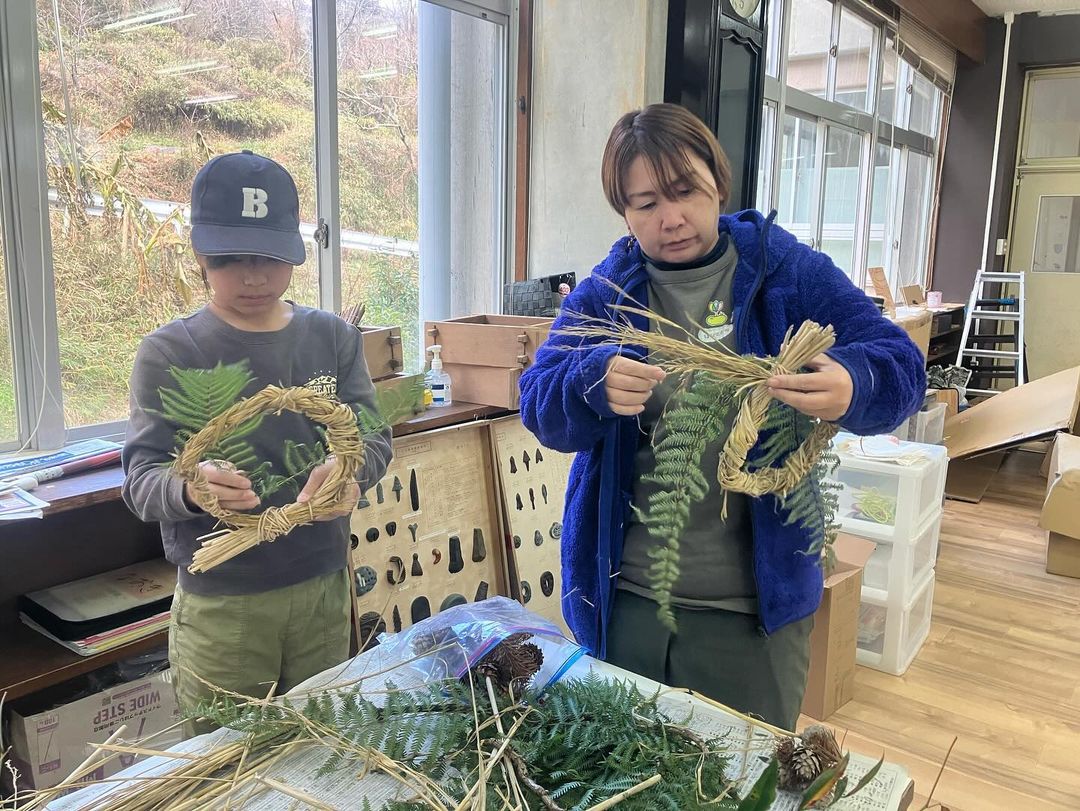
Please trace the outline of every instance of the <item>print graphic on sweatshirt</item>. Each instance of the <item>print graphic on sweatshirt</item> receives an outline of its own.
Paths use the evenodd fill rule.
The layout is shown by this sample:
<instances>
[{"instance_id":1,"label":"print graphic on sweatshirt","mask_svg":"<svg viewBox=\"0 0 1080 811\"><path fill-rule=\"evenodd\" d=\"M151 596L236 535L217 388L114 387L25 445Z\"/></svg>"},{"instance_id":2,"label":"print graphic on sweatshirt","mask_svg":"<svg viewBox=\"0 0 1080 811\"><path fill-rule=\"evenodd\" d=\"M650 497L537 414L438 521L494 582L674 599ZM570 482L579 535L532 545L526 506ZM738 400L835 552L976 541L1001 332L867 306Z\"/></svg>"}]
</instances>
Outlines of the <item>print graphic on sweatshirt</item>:
<instances>
[{"instance_id":1,"label":"print graphic on sweatshirt","mask_svg":"<svg viewBox=\"0 0 1080 811\"><path fill-rule=\"evenodd\" d=\"M700 328L697 335L698 340L707 343L719 343L732 332L734 326L730 322L730 315L725 311L725 303L721 300L714 299L709 302L707 312L704 319L705 327Z\"/></svg>"}]
</instances>

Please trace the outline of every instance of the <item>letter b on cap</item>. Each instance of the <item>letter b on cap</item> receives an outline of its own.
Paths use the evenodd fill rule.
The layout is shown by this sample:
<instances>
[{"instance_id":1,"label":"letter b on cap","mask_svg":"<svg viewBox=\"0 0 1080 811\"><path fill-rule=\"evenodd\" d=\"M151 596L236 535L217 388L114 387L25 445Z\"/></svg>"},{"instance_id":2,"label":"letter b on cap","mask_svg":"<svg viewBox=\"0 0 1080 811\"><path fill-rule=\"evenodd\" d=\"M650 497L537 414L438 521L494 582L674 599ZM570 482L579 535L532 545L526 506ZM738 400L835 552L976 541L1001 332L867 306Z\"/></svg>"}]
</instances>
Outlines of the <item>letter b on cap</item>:
<instances>
[{"instance_id":1,"label":"letter b on cap","mask_svg":"<svg viewBox=\"0 0 1080 811\"><path fill-rule=\"evenodd\" d=\"M261 219L268 215L268 209L266 205L268 198L267 192L262 188L242 187L244 202L242 217Z\"/></svg>"}]
</instances>

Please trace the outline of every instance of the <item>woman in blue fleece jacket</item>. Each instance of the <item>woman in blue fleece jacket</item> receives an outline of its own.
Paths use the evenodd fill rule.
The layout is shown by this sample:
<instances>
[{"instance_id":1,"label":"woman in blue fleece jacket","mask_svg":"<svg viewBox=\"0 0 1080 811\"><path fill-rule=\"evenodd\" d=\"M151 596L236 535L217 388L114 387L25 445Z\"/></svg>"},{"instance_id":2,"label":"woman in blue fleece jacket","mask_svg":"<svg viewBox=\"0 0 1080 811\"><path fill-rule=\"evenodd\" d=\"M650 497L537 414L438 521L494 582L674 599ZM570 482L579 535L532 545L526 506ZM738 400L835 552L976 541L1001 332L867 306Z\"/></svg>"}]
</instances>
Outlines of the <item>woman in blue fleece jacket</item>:
<instances>
[{"instance_id":1,"label":"woman in blue fleece jacket","mask_svg":"<svg viewBox=\"0 0 1080 811\"><path fill-rule=\"evenodd\" d=\"M567 352L564 346L578 343L557 332L583 318L615 319L613 305L627 297L696 332L698 340L723 344L741 354L776 355L788 328L809 319L836 328L836 345L810 363L810 373L771 379L772 396L803 412L863 435L889 431L920 407L926 386L922 355L903 331L882 317L873 303L823 254L810 249L756 210L721 216L730 186L730 168L717 140L697 118L677 105L658 104L627 114L616 123L605 150L602 175L606 196L630 230L566 301L548 341L521 379L521 414L526 425L546 447L577 454L570 475L562 533L563 611L579 642L597 656L664 683L693 688L735 708L793 729L805 687L812 616L823 594L822 573L803 528L785 523L775 497L729 496L727 518L721 522L715 459L725 438L706 449L702 465L714 489L693 511L680 544L683 566L674 594L677 635L660 624L645 576L652 540L631 507L647 508L654 439L663 432L662 410L675 384L637 348L596 345ZM638 329L657 328L640 317L630 316Z\"/></svg>"}]
</instances>

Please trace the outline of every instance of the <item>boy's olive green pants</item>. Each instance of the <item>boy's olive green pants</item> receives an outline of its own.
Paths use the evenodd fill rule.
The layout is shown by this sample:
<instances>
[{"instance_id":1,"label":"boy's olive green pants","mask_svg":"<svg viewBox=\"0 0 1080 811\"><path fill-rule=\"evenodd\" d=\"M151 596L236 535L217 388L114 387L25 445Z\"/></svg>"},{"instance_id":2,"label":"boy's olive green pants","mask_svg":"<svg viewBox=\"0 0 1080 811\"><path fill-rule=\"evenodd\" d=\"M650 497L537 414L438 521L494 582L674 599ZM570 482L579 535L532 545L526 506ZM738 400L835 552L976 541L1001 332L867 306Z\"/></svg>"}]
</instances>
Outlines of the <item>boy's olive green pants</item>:
<instances>
[{"instance_id":1,"label":"boy's olive green pants","mask_svg":"<svg viewBox=\"0 0 1080 811\"><path fill-rule=\"evenodd\" d=\"M692 689L738 711L752 715L787 730L795 730L805 689L809 662L809 638L813 625L813 617L789 624L766 637L759 629L757 616L721 610L674 609L678 633L673 635L658 619L656 602L622 589L615 590L612 617L608 627L607 660L613 664L669 686Z\"/></svg>"},{"instance_id":2,"label":"boy's olive green pants","mask_svg":"<svg viewBox=\"0 0 1080 811\"><path fill-rule=\"evenodd\" d=\"M343 569L284 588L247 595L206 596L185 592L177 585L172 605L169 641L169 659L180 710L190 714L200 702L214 697L214 687L258 698L266 697L272 689L280 695L308 678L348 659L351 629L351 590L347 570ZM214 729L212 724L200 722L191 724L188 730L197 734Z\"/></svg>"}]
</instances>

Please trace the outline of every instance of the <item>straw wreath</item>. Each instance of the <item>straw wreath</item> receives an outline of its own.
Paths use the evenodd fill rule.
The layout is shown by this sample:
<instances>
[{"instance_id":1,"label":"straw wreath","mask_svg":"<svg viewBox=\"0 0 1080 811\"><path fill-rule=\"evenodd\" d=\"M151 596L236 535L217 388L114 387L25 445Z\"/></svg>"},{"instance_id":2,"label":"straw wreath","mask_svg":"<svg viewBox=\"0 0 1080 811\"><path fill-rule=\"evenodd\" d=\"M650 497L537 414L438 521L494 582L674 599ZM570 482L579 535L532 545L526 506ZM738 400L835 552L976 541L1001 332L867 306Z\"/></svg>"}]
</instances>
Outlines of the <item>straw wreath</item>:
<instances>
[{"instance_id":1,"label":"straw wreath","mask_svg":"<svg viewBox=\"0 0 1080 811\"><path fill-rule=\"evenodd\" d=\"M347 487L354 482L364 460L364 448L354 412L347 406L303 387L284 388L276 386L268 386L251 397L241 401L207 423L205 427L186 442L176 459L175 471L190 483L207 511L231 528L205 537L201 548L195 552L189 571L195 573L207 571L264 541L272 541L299 526L314 522L317 518L339 511ZM258 415L283 411L299 413L326 427L326 441L336 462L327 477L308 502L268 508L260 514L235 513L222 507L210 488L200 464L207 453L239 427Z\"/></svg>"},{"instance_id":2,"label":"straw wreath","mask_svg":"<svg viewBox=\"0 0 1080 811\"><path fill-rule=\"evenodd\" d=\"M797 373L813 358L829 349L835 342L834 328L806 320L794 333L790 327L776 357L739 356L721 344L706 344L680 325L644 307L617 303L612 308L622 313L638 315L682 333L675 336L637 329L625 320L609 321L580 316L582 323L561 328L556 333L588 340L590 345L641 346L652 356L655 365L680 376L705 373L734 387L742 401L721 455L717 472L718 483L726 490L756 496L787 493L808 475L838 430L834 424L819 421L801 445L790 453L781 466L749 470L746 457L757 442L766 418L771 399L766 382L773 376Z\"/></svg>"}]
</instances>

